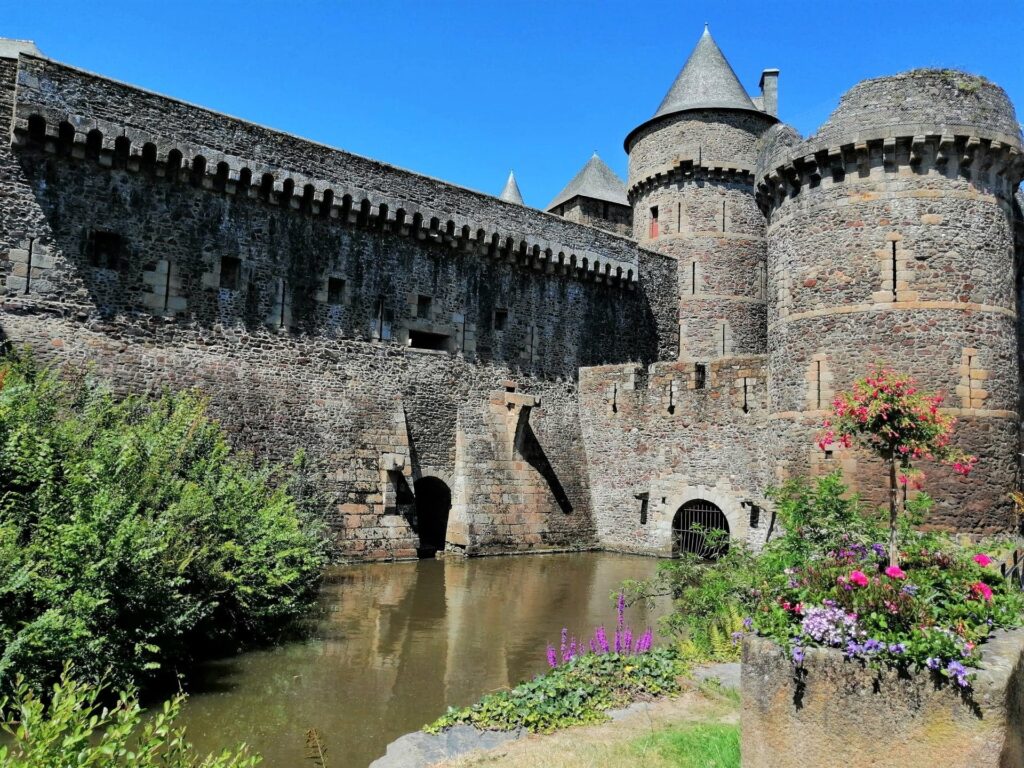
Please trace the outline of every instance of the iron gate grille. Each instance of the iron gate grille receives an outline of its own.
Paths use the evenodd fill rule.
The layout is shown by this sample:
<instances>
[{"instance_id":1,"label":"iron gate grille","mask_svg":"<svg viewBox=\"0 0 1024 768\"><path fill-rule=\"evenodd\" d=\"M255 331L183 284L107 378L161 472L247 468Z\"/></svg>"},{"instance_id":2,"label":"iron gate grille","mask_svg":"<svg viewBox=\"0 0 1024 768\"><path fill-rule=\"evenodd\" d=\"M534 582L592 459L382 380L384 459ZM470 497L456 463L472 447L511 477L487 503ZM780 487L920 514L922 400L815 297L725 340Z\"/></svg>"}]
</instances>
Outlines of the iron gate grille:
<instances>
[{"instance_id":1,"label":"iron gate grille","mask_svg":"<svg viewBox=\"0 0 1024 768\"><path fill-rule=\"evenodd\" d=\"M696 554L703 559L716 559L727 553L729 527L726 517L716 505L704 500L693 500L683 505L676 514L673 523L674 554L687 552ZM716 544L709 543L707 533L714 530L725 531L725 538Z\"/></svg>"}]
</instances>

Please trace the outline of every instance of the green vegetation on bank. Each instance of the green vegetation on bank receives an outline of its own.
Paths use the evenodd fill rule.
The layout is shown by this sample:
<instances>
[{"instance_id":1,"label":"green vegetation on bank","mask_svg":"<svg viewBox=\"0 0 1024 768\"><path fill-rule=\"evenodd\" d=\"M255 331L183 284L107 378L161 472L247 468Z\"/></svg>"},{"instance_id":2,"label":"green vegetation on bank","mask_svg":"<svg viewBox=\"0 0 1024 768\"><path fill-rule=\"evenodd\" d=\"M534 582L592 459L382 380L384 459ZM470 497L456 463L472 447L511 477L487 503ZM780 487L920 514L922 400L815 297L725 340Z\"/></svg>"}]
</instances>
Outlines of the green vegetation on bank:
<instances>
[{"instance_id":1,"label":"green vegetation on bank","mask_svg":"<svg viewBox=\"0 0 1024 768\"><path fill-rule=\"evenodd\" d=\"M0 747L0 765L4 768L155 768L252 768L260 763L260 757L249 755L244 745L215 755L199 756L186 739L184 730L175 725L183 699L180 695L168 701L152 716L145 718L135 694L123 691L112 706L104 706L109 692L105 687L77 682L65 671L43 700L21 679L14 684L13 701L0 698L0 729L9 739L9 743Z\"/></svg>"},{"instance_id":2,"label":"green vegetation on bank","mask_svg":"<svg viewBox=\"0 0 1024 768\"><path fill-rule=\"evenodd\" d=\"M83 373L72 382L34 366L30 359L10 358L0 364L0 692L10 692L16 675L31 689L41 693L70 663L78 680L126 688L169 676L197 658L237 648L242 643L273 638L309 608L325 560L322 527L288 490L295 474L277 475L273 469L254 467L250 458L232 453L221 427L207 416L205 402L194 393L118 397Z\"/></svg>"},{"instance_id":3,"label":"green vegetation on bank","mask_svg":"<svg viewBox=\"0 0 1024 768\"><path fill-rule=\"evenodd\" d=\"M633 746L636 756L644 760L653 752L668 764L682 768L740 768L740 727L734 724L707 723L680 726L661 730L639 739Z\"/></svg>"},{"instance_id":4,"label":"green vegetation on bank","mask_svg":"<svg viewBox=\"0 0 1024 768\"><path fill-rule=\"evenodd\" d=\"M510 690L500 691L486 696L478 703L463 709L453 709L424 729L432 734L455 724L470 724L484 729L511 730L521 727L537 732L547 732L571 725L604 721L608 710L625 705L639 698L677 693L679 689L678 679L683 670L675 652L669 649L656 649L639 655L591 654L580 656Z\"/></svg>"}]
</instances>

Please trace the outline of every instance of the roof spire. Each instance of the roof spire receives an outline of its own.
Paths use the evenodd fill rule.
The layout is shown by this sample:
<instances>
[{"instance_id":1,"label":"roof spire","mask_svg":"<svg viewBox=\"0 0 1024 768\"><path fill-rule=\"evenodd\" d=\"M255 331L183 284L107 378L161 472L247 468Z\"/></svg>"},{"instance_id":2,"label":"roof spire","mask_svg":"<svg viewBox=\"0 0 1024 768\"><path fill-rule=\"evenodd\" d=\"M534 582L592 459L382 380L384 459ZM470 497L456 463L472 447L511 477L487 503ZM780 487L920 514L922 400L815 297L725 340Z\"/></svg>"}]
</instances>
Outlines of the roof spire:
<instances>
[{"instance_id":1,"label":"roof spire","mask_svg":"<svg viewBox=\"0 0 1024 768\"><path fill-rule=\"evenodd\" d=\"M705 21L705 29L698 42L655 114L657 116L695 108L723 108L757 110L732 68L710 34L708 23Z\"/></svg>"},{"instance_id":2,"label":"roof spire","mask_svg":"<svg viewBox=\"0 0 1024 768\"><path fill-rule=\"evenodd\" d=\"M524 201L514 175L514 171L510 171L507 181L499 197L502 200L520 205L525 205Z\"/></svg>"},{"instance_id":3,"label":"roof spire","mask_svg":"<svg viewBox=\"0 0 1024 768\"><path fill-rule=\"evenodd\" d=\"M605 162L598 157L596 150L590 159L569 183L545 209L549 211L575 197L584 197L628 206L625 184Z\"/></svg>"}]
</instances>

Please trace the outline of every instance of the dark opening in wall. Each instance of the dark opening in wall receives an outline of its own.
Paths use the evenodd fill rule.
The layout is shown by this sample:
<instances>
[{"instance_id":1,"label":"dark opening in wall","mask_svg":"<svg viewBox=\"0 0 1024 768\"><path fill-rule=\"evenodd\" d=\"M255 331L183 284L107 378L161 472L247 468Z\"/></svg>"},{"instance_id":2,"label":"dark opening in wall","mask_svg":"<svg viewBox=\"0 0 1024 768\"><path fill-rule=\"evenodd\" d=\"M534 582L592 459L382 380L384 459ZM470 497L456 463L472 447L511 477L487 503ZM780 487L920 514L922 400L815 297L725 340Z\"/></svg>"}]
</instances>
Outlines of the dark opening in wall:
<instances>
[{"instance_id":1,"label":"dark opening in wall","mask_svg":"<svg viewBox=\"0 0 1024 768\"><path fill-rule=\"evenodd\" d=\"M659 234L659 211L658 206L652 206L650 210L651 219L650 224L650 238L653 239L657 238Z\"/></svg>"},{"instance_id":2,"label":"dark opening in wall","mask_svg":"<svg viewBox=\"0 0 1024 768\"><path fill-rule=\"evenodd\" d=\"M240 283L241 263L239 258L226 256L221 258L220 265L220 272L219 287L228 290L238 290Z\"/></svg>"},{"instance_id":3,"label":"dark opening in wall","mask_svg":"<svg viewBox=\"0 0 1024 768\"><path fill-rule=\"evenodd\" d=\"M609 204L606 202L602 202L602 216L605 220L609 218Z\"/></svg>"},{"instance_id":4,"label":"dark opening in wall","mask_svg":"<svg viewBox=\"0 0 1024 768\"><path fill-rule=\"evenodd\" d=\"M429 319L432 305L432 297L425 295L419 295L417 299L416 313L416 317L422 319Z\"/></svg>"},{"instance_id":5,"label":"dark opening in wall","mask_svg":"<svg viewBox=\"0 0 1024 768\"><path fill-rule=\"evenodd\" d=\"M493 329L497 331L504 331L507 325L508 311L504 309L497 309L494 311L493 322Z\"/></svg>"},{"instance_id":6,"label":"dark opening in wall","mask_svg":"<svg viewBox=\"0 0 1024 768\"><path fill-rule=\"evenodd\" d=\"M648 521L649 503L649 493L645 492L636 495L635 498L640 501L640 525L646 525Z\"/></svg>"},{"instance_id":7,"label":"dark opening in wall","mask_svg":"<svg viewBox=\"0 0 1024 768\"><path fill-rule=\"evenodd\" d=\"M448 351L450 348L450 339L449 335L433 333L422 331L410 330L409 335L409 343L411 347L421 349Z\"/></svg>"},{"instance_id":8,"label":"dark opening in wall","mask_svg":"<svg viewBox=\"0 0 1024 768\"><path fill-rule=\"evenodd\" d=\"M89 234L87 247L88 251L89 263L95 267L115 270L120 269L122 245L122 239L120 235L114 232L99 230L92 230Z\"/></svg>"},{"instance_id":9,"label":"dark opening in wall","mask_svg":"<svg viewBox=\"0 0 1024 768\"><path fill-rule=\"evenodd\" d=\"M750 528L758 528L759 526L761 509L758 505L751 503L749 511L749 524Z\"/></svg>"},{"instance_id":10,"label":"dark opening in wall","mask_svg":"<svg viewBox=\"0 0 1024 768\"><path fill-rule=\"evenodd\" d=\"M328 303L334 305L342 304L344 300L345 280L333 277L328 279Z\"/></svg>"},{"instance_id":11,"label":"dark opening in wall","mask_svg":"<svg viewBox=\"0 0 1024 768\"><path fill-rule=\"evenodd\" d=\"M833 458L833 451L831 450L826 449L824 452L824 457L826 461L831 461Z\"/></svg>"},{"instance_id":12,"label":"dark opening in wall","mask_svg":"<svg viewBox=\"0 0 1024 768\"><path fill-rule=\"evenodd\" d=\"M694 367L694 377L695 389L704 389L706 386L706 364L697 363Z\"/></svg>"}]
</instances>

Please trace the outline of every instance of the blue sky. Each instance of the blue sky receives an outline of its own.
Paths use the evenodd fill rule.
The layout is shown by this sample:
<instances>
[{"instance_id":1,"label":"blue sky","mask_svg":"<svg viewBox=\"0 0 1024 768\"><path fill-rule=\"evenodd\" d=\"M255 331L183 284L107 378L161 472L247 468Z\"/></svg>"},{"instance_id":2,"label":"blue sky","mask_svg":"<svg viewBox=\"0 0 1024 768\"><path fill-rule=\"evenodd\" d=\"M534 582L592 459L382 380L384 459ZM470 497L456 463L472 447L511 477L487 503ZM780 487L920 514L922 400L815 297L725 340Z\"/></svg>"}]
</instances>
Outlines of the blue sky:
<instances>
[{"instance_id":1,"label":"blue sky","mask_svg":"<svg viewBox=\"0 0 1024 768\"><path fill-rule=\"evenodd\" d=\"M1024 0L850 0L684 0L645 2L555 0L290 0L48 1L0 0L0 36L34 39L45 55L98 73L485 192L498 194L510 168L514 168L527 203L543 208L596 150L623 177L627 164L621 142L630 129L651 116L701 34L705 21L748 90L755 93L762 68L780 68L780 116L806 136L823 122L843 92L861 79L923 66L957 67L986 76L1005 87L1024 117Z\"/></svg>"}]
</instances>

